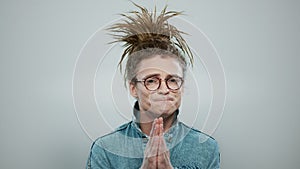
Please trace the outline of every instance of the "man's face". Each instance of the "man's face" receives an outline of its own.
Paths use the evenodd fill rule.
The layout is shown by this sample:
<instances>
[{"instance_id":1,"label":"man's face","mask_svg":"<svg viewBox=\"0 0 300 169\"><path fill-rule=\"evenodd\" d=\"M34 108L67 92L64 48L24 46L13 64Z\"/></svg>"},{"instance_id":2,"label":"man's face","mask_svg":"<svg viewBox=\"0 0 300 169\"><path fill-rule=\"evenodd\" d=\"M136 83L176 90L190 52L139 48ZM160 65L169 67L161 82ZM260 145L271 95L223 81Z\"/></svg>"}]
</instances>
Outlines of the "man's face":
<instances>
[{"instance_id":1,"label":"man's face","mask_svg":"<svg viewBox=\"0 0 300 169\"><path fill-rule=\"evenodd\" d=\"M177 60L171 57L165 56L167 57L161 57L159 54L151 58L142 60L139 65L137 69L138 69L136 77L137 81L143 80L148 77L153 77L161 79L161 83L160 87L156 90L150 91L144 86L144 82L137 82L136 84L132 83L130 85L130 91L132 96L138 99L140 109L141 113L145 113L149 120L158 117L167 117L173 114L179 107L181 103L181 95L183 91L182 87L177 90L172 90L167 87L165 79L172 77L179 77L183 78L183 72L182 68Z\"/></svg>"}]
</instances>

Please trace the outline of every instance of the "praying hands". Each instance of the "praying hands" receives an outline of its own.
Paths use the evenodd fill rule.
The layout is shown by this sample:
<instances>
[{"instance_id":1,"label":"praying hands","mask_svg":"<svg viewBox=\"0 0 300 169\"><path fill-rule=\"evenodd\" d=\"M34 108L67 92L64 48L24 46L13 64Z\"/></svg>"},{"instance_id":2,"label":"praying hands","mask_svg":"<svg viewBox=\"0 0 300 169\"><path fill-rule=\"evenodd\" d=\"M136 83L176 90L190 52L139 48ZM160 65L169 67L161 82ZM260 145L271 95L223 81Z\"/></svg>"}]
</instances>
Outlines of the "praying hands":
<instances>
[{"instance_id":1,"label":"praying hands","mask_svg":"<svg viewBox=\"0 0 300 169\"><path fill-rule=\"evenodd\" d=\"M151 133L150 134L150 138L146 146L146 148L144 154L144 158L143 163L141 169L173 169L170 159L170 154L166 145L164 138L163 131L164 131L163 126L163 118L161 117L155 119L152 125Z\"/></svg>"}]
</instances>

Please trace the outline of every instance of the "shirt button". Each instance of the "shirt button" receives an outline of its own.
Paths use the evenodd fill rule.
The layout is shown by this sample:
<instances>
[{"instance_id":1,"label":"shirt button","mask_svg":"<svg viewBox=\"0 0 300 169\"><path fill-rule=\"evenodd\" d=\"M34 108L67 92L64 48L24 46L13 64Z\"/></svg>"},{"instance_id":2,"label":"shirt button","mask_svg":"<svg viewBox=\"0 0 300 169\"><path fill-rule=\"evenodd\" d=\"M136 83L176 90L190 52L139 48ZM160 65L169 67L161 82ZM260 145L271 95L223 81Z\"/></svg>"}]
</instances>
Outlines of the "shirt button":
<instances>
[{"instance_id":1,"label":"shirt button","mask_svg":"<svg viewBox=\"0 0 300 169\"><path fill-rule=\"evenodd\" d=\"M144 139L143 137L143 143L147 143L148 141L149 140L145 137Z\"/></svg>"}]
</instances>

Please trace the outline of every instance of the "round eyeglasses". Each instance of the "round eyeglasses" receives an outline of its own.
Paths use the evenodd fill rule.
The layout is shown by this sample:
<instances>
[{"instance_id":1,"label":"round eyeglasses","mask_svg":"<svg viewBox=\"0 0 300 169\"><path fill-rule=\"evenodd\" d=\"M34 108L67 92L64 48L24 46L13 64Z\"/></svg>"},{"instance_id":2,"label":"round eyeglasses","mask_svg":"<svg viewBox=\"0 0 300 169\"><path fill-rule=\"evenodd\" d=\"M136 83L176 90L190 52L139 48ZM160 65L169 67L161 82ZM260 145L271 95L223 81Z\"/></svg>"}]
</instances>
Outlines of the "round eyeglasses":
<instances>
[{"instance_id":1,"label":"round eyeglasses","mask_svg":"<svg viewBox=\"0 0 300 169\"><path fill-rule=\"evenodd\" d=\"M181 77L177 77L173 76L163 80L162 78L154 77L149 77L142 80L135 80L135 82L143 82L146 89L151 90L149 91L154 91L160 88L162 80L165 81L167 88L171 90L177 90L181 87L183 83L183 79Z\"/></svg>"}]
</instances>

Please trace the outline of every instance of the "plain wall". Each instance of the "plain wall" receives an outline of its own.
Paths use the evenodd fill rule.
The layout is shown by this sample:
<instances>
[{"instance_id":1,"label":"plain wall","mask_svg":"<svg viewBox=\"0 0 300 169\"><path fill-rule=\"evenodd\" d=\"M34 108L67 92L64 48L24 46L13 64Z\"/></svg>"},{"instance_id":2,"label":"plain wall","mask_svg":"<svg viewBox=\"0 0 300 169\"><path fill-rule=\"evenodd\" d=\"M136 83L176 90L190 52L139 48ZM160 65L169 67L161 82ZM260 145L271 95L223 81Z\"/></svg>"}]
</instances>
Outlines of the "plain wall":
<instances>
[{"instance_id":1,"label":"plain wall","mask_svg":"<svg viewBox=\"0 0 300 169\"><path fill-rule=\"evenodd\" d=\"M0 168L6 169L21 168L66 169L84 168L92 141L82 129L74 109L72 94L72 78L75 63L80 50L89 37L100 27L119 17L117 14L135 9L129 1L121 0L102 1L91 0L87 1L71 0L60 1L32 0L25 1L15 0L1 0L0 5L0 75L1 79L0 88ZM201 29L213 43L217 50L224 67L227 83L227 99L222 120L213 136L219 142L221 154L221 168L226 169L278 169L282 168L289 169L299 168L300 148L299 100L300 90L299 78L300 5L299 1L293 0L212 1L196 0L184 1L180 0L156 1L160 9L165 3L169 3L169 9L186 11L184 18L191 22ZM155 1L142 1L133 1L152 8Z\"/></svg>"}]
</instances>

